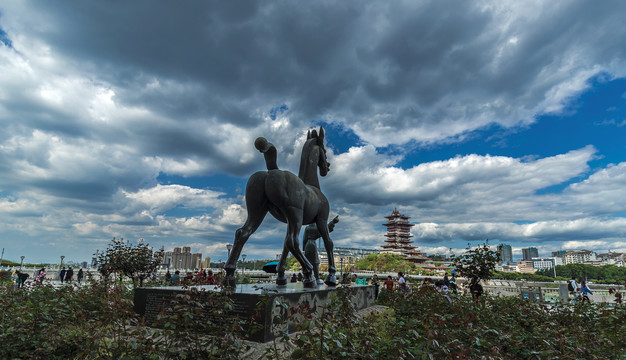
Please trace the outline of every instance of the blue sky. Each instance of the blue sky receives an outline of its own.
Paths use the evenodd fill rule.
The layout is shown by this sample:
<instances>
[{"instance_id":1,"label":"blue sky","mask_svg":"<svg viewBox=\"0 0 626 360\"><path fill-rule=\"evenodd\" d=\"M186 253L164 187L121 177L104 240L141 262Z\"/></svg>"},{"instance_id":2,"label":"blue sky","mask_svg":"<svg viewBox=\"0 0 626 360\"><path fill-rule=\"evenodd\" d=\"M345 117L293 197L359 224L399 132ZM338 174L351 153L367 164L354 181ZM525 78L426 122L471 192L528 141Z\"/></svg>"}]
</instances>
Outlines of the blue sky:
<instances>
[{"instance_id":1,"label":"blue sky","mask_svg":"<svg viewBox=\"0 0 626 360\"><path fill-rule=\"evenodd\" d=\"M522 247L537 246L542 256L559 249L626 250L626 33L622 18L624 3L490 1L455 3L440 1L350 3L327 1L306 4L277 1L260 3L192 2L183 7L165 2L53 4L41 0L0 4L0 244L5 250L5 258L14 260L23 255L35 262L87 260L113 237L146 241L157 247L189 246L216 259L224 259L235 230L245 222L244 188L249 175L264 168L263 156L253 148L254 138L264 136L278 147L278 167L296 172L306 131L324 125L331 172L319 182L340 222L332 235L337 246L376 248L384 243L384 219L395 207L412 218L415 245L428 253L461 252L469 244L508 242L519 255ZM269 217L243 248L249 258L272 258L281 250L286 226Z\"/></svg>"}]
</instances>

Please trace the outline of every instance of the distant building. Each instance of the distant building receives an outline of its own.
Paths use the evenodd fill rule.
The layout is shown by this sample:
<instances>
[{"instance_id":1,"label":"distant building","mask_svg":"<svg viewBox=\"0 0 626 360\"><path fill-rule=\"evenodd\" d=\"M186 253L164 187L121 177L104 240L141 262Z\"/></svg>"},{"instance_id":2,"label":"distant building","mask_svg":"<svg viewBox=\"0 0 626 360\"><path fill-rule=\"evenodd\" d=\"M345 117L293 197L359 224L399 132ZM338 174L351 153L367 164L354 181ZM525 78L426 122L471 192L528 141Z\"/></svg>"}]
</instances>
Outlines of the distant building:
<instances>
[{"instance_id":1,"label":"distant building","mask_svg":"<svg viewBox=\"0 0 626 360\"><path fill-rule=\"evenodd\" d=\"M380 250L376 249L357 248L339 247L333 247L333 254L335 261L336 267L341 258L346 262L351 264L360 259L370 254L376 254L380 253ZM320 264L328 265L328 258L326 250L322 247L317 249L318 255L320 259Z\"/></svg>"},{"instance_id":2,"label":"distant building","mask_svg":"<svg viewBox=\"0 0 626 360\"><path fill-rule=\"evenodd\" d=\"M201 268L202 253L198 253L192 254L190 247L183 247L181 252L181 247L177 247L172 250L164 253L163 263L169 268L178 269L197 269Z\"/></svg>"},{"instance_id":3,"label":"distant building","mask_svg":"<svg viewBox=\"0 0 626 360\"><path fill-rule=\"evenodd\" d=\"M517 260L517 272L524 273L532 273L536 272L536 270L533 266L533 261L531 260L527 260L519 259L521 260Z\"/></svg>"},{"instance_id":4,"label":"distant building","mask_svg":"<svg viewBox=\"0 0 626 360\"><path fill-rule=\"evenodd\" d=\"M569 264L589 262L593 262L597 260L596 255L593 251L583 249L579 251L570 251L566 252L563 258L566 265Z\"/></svg>"},{"instance_id":5,"label":"distant building","mask_svg":"<svg viewBox=\"0 0 626 360\"><path fill-rule=\"evenodd\" d=\"M501 263L504 264L508 265L513 264L513 260L512 249L511 245L505 244L501 244L499 245L498 246L498 252L500 256L501 260Z\"/></svg>"},{"instance_id":6,"label":"distant building","mask_svg":"<svg viewBox=\"0 0 626 360\"><path fill-rule=\"evenodd\" d=\"M200 262L200 267L204 269L208 269L210 268L211 258L207 256Z\"/></svg>"},{"instance_id":7,"label":"distant building","mask_svg":"<svg viewBox=\"0 0 626 360\"><path fill-rule=\"evenodd\" d=\"M566 250L559 250L557 251L553 251L552 253L552 257L558 257L563 258L564 256L567 252Z\"/></svg>"},{"instance_id":8,"label":"distant building","mask_svg":"<svg viewBox=\"0 0 626 360\"><path fill-rule=\"evenodd\" d=\"M534 258L539 257L537 248L535 247L531 247L527 248L523 248L522 250L523 260L532 260L532 258Z\"/></svg>"},{"instance_id":9,"label":"distant building","mask_svg":"<svg viewBox=\"0 0 626 360\"><path fill-rule=\"evenodd\" d=\"M534 258L532 259L533 267L534 269L541 270L554 268L557 265L563 265L562 259L557 257L550 257L548 258Z\"/></svg>"},{"instance_id":10,"label":"distant building","mask_svg":"<svg viewBox=\"0 0 626 360\"><path fill-rule=\"evenodd\" d=\"M384 217L388 219L384 225L387 229L385 244L381 246L382 248L381 253L395 254L399 255L416 264L423 264L430 260L425 253L418 250L415 246L411 245L414 242L410 239L414 236L410 232L411 227L415 225L410 223L409 222L410 217L399 213L399 211L395 208L391 215Z\"/></svg>"},{"instance_id":11,"label":"distant building","mask_svg":"<svg viewBox=\"0 0 626 360\"><path fill-rule=\"evenodd\" d=\"M510 272L516 272L517 270L517 266L513 265L501 264L503 265L497 265L496 268L497 271Z\"/></svg>"},{"instance_id":12,"label":"distant building","mask_svg":"<svg viewBox=\"0 0 626 360\"><path fill-rule=\"evenodd\" d=\"M412 248L414 249L408 251L407 254L408 255L407 260L408 260L416 264L424 264L430 261L431 259L425 255L427 254L425 253L420 251L416 248Z\"/></svg>"},{"instance_id":13,"label":"distant building","mask_svg":"<svg viewBox=\"0 0 626 360\"><path fill-rule=\"evenodd\" d=\"M626 266L626 253L621 253L613 252L609 250L609 252L600 254L597 255L597 261L601 261L602 265L614 265L620 267Z\"/></svg>"}]
</instances>

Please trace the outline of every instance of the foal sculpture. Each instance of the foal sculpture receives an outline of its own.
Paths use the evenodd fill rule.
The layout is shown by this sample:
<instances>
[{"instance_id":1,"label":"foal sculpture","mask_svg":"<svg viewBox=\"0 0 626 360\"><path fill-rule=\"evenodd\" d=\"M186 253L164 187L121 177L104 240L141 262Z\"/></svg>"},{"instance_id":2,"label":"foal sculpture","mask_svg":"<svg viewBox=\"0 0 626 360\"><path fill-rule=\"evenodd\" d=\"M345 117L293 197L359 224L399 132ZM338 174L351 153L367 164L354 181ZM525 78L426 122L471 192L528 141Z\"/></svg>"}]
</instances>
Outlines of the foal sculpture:
<instances>
[{"instance_id":1,"label":"foal sculpture","mask_svg":"<svg viewBox=\"0 0 626 360\"><path fill-rule=\"evenodd\" d=\"M245 195L248 216L244 225L236 231L234 243L227 262L224 267L226 274L224 285L228 287L236 287L235 269L237 261L245 243L260 225L268 212L278 220L287 224L287 231L281 256L277 269L278 276L276 281L277 285L286 285L285 262L290 251L302 266L305 287L313 287L317 285L312 266L299 248L298 239L302 225L315 223L322 237L328 255L329 273L324 282L331 287L336 285L336 271L333 254L333 244L330 238L328 226L329 202L321 191L317 174L317 167L322 177L328 173L330 165L327 160L324 144L324 130L320 127L319 135L315 130L308 132L306 141L302 150L300 166L298 176L288 171L278 169L276 162L276 148L264 138L260 137L255 140L255 147L264 154L267 170L254 173L249 179L246 186Z\"/></svg>"}]
</instances>

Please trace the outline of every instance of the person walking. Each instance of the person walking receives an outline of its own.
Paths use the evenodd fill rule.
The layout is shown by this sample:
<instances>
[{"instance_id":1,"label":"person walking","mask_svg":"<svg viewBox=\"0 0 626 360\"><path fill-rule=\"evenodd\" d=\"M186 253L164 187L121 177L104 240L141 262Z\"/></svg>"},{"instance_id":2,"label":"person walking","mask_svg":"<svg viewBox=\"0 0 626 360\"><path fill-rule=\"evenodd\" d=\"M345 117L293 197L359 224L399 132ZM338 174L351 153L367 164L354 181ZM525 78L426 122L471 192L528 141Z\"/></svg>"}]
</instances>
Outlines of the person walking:
<instances>
[{"instance_id":1,"label":"person walking","mask_svg":"<svg viewBox=\"0 0 626 360\"><path fill-rule=\"evenodd\" d=\"M174 274L174 275L171 276L169 283L169 285L173 285L177 284L180 279L180 271L176 270Z\"/></svg>"},{"instance_id":2,"label":"person walking","mask_svg":"<svg viewBox=\"0 0 626 360\"><path fill-rule=\"evenodd\" d=\"M389 275L384 283L385 287L388 292L392 292L394 287L394 282L391 276L392 275Z\"/></svg>"},{"instance_id":3,"label":"person walking","mask_svg":"<svg viewBox=\"0 0 626 360\"><path fill-rule=\"evenodd\" d=\"M453 269L451 277L449 281L450 284L449 287L453 293L456 293L457 291L457 286L456 281L455 272Z\"/></svg>"},{"instance_id":4,"label":"person walking","mask_svg":"<svg viewBox=\"0 0 626 360\"><path fill-rule=\"evenodd\" d=\"M214 275L212 270L209 270L207 274L207 276L206 280L207 284L211 285L215 285L216 284Z\"/></svg>"},{"instance_id":5,"label":"person walking","mask_svg":"<svg viewBox=\"0 0 626 360\"><path fill-rule=\"evenodd\" d=\"M470 290L473 297L476 302L479 302L482 296L483 292L484 291L479 279L474 279L476 280L472 280L472 282L470 286Z\"/></svg>"},{"instance_id":6,"label":"person walking","mask_svg":"<svg viewBox=\"0 0 626 360\"><path fill-rule=\"evenodd\" d=\"M72 266L71 268L70 266L65 275L65 282L69 282L68 283L72 281L73 275L74 272Z\"/></svg>"},{"instance_id":7,"label":"person walking","mask_svg":"<svg viewBox=\"0 0 626 360\"><path fill-rule=\"evenodd\" d=\"M84 277L84 273L82 268L80 269L79 270L77 274L77 280L80 284L81 282L82 281Z\"/></svg>"},{"instance_id":8,"label":"person walking","mask_svg":"<svg viewBox=\"0 0 626 360\"><path fill-rule=\"evenodd\" d=\"M379 291L379 282L378 275L374 274L372 279L371 281L371 285L374 285L375 289L375 299L377 299Z\"/></svg>"},{"instance_id":9,"label":"person walking","mask_svg":"<svg viewBox=\"0 0 626 360\"><path fill-rule=\"evenodd\" d=\"M398 278L397 283L398 281L398 287L399 291L403 293L407 293L408 291L408 289L406 281L404 278L404 274L402 272L398 272Z\"/></svg>"},{"instance_id":10,"label":"person walking","mask_svg":"<svg viewBox=\"0 0 626 360\"><path fill-rule=\"evenodd\" d=\"M44 279L46 275L45 268L41 268L38 273L38 274L35 278L35 282L39 284L42 284Z\"/></svg>"},{"instance_id":11,"label":"person walking","mask_svg":"<svg viewBox=\"0 0 626 360\"><path fill-rule=\"evenodd\" d=\"M61 283L63 283L65 278L66 272L66 270L64 266L60 272L59 276Z\"/></svg>"},{"instance_id":12,"label":"person walking","mask_svg":"<svg viewBox=\"0 0 626 360\"><path fill-rule=\"evenodd\" d=\"M16 271L17 277L17 287L19 288L24 287L24 284L28 278L28 274L26 274L18 270Z\"/></svg>"},{"instance_id":13,"label":"person walking","mask_svg":"<svg viewBox=\"0 0 626 360\"><path fill-rule=\"evenodd\" d=\"M580 291L581 289L582 298L582 302L586 302L590 303L590 298L587 296L589 295L593 295L593 292L588 288L587 283L586 281L582 281L581 284Z\"/></svg>"},{"instance_id":14,"label":"person walking","mask_svg":"<svg viewBox=\"0 0 626 360\"><path fill-rule=\"evenodd\" d=\"M576 300L577 296L578 289L578 285L576 281L575 276L572 276L571 280L568 283L568 290L570 294L573 298L573 300Z\"/></svg>"}]
</instances>

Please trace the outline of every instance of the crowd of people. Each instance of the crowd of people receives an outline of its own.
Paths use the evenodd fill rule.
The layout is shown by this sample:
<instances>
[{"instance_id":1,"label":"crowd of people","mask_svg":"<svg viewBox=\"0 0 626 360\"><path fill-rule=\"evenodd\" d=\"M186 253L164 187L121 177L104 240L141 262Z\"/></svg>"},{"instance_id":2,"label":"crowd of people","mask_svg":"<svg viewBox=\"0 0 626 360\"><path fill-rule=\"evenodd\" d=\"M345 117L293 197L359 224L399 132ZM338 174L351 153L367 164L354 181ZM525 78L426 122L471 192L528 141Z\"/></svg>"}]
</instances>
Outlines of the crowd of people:
<instances>
[{"instance_id":1,"label":"crowd of people","mask_svg":"<svg viewBox=\"0 0 626 360\"><path fill-rule=\"evenodd\" d=\"M202 269L194 272L186 272L184 278L178 269L172 275L168 269L165 275L165 285L172 285L217 285L221 283L221 273L214 274L212 270ZM390 275L382 282L375 273L368 283L375 286L375 296L378 297L380 290L390 292L409 293L411 289L402 272L398 272L395 279ZM418 287L429 287L445 295L458 292L456 275L453 269L450 278L446 272L443 278L435 281L431 278L426 277ZM571 301L582 302L590 302L589 295L594 295L586 281L577 282L574 276L567 285ZM15 283L17 287L22 287L30 275L16 269L10 270L11 278ZM469 290L474 300L479 301L485 291L479 281L470 281ZM61 283L71 283L74 279L74 271L72 267L67 268L63 267L60 271L58 277ZM359 284L357 274L345 273L342 277L342 284ZM35 274L34 280L35 284L42 284L48 275L44 267ZM76 273L76 279L79 283L83 281L85 274L82 268ZM303 277L301 273L292 275L291 282L303 282ZM364 283L366 279L361 279Z\"/></svg>"},{"instance_id":2,"label":"crowd of people","mask_svg":"<svg viewBox=\"0 0 626 360\"><path fill-rule=\"evenodd\" d=\"M173 275L168 269L165 275L165 284L173 286L176 285L189 285L194 284L201 285L216 285L221 283L221 273L214 274L212 270L201 269L196 272L187 272L183 278L181 275L179 270L175 270Z\"/></svg>"},{"instance_id":3,"label":"crowd of people","mask_svg":"<svg viewBox=\"0 0 626 360\"><path fill-rule=\"evenodd\" d=\"M457 292L456 276L454 270L449 278L447 273L444 275L443 279L433 281L433 278L425 278L419 286L419 288L431 288L445 295ZM400 293L409 293L411 290L410 286L407 282L403 273L399 271L395 280L390 274L382 283L382 287L383 291L390 292L396 291ZM374 274L370 281L370 285L374 285L375 289L375 296L378 297L381 285L380 279L377 274ZM471 291L477 300L482 294L482 287L478 283Z\"/></svg>"},{"instance_id":4,"label":"crowd of people","mask_svg":"<svg viewBox=\"0 0 626 360\"><path fill-rule=\"evenodd\" d=\"M23 287L30 275L18 269L9 269L8 271L11 275L11 280L16 283L16 287L20 288ZM58 280L62 283L71 283L74 279L74 271L72 267L69 267L67 270L64 266L60 271L58 276ZM45 268L42 267L41 269L37 271L34 275L34 283L39 285L43 284L46 279L49 279ZM83 281L85 274L82 268L78 270L76 276L76 280L80 283Z\"/></svg>"}]
</instances>

